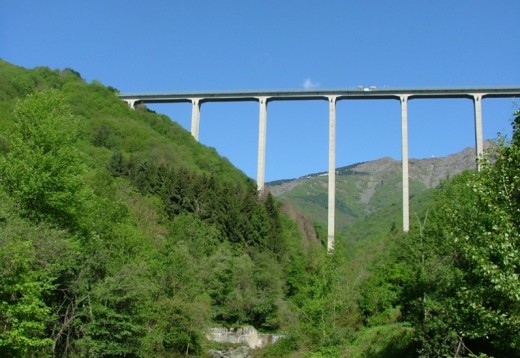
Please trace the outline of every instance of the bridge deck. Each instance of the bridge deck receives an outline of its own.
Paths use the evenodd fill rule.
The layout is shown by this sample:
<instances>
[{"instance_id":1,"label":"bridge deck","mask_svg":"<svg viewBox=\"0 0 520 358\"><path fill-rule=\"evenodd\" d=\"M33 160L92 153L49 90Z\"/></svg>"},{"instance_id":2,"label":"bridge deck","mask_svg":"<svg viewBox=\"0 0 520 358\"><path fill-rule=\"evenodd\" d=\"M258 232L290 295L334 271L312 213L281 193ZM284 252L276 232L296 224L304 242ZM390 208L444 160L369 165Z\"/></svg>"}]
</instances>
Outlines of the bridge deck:
<instances>
[{"instance_id":1,"label":"bridge deck","mask_svg":"<svg viewBox=\"0 0 520 358\"><path fill-rule=\"evenodd\" d=\"M331 96L335 96L337 100L350 99L397 99L406 94L409 100L417 98L465 98L472 99L474 94L480 94L484 98L497 98L520 97L520 87L477 87L475 88L454 88L432 89L374 89L370 88L354 89L309 90L278 90L256 91L177 92L120 94L119 97L124 100L135 100L139 102L148 103L190 102L194 99L200 99L200 102L256 101L264 96L268 101L283 100L319 100L326 99Z\"/></svg>"}]
</instances>

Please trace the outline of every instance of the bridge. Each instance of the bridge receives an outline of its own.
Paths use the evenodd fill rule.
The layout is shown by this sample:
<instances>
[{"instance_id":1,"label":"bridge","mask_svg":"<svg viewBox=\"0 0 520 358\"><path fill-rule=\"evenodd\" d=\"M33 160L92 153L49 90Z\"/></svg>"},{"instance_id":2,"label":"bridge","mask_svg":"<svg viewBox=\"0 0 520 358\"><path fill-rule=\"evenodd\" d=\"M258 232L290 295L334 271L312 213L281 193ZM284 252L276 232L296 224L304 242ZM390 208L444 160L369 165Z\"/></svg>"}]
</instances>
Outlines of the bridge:
<instances>
[{"instance_id":1,"label":"bridge","mask_svg":"<svg viewBox=\"0 0 520 358\"><path fill-rule=\"evenodd\" d=\"M328 236L327 247L329 251L334 248L335 222L336 126L336 103L341 100L373 99L384 100L399 100L401 104L402 173L403 232L409 232L409 201L408 138L408 101L416 99L433 99L460 98L472 100L474 104L475 144L476 150L475 154L477 170L479 170L479 160L484 156L482 122L482 100L486 98L507 98L520 97L520 87L501 87L418 89L378 89L374 87L362 87L355 89L255 91L151 93L120 94L119 97L126 102L132 108L141 103L172 103L187 102L192 104L191 133L197 141L199 136L200 110L202 104L209 102L231 102L254 101L259 103L259 128L258 143L257 184L259 191L263 191L265 184L265 161L267 106L269 102L278 101L325 100L329 102L329 140L328 163Z\"/></svg>"}]
</instances>

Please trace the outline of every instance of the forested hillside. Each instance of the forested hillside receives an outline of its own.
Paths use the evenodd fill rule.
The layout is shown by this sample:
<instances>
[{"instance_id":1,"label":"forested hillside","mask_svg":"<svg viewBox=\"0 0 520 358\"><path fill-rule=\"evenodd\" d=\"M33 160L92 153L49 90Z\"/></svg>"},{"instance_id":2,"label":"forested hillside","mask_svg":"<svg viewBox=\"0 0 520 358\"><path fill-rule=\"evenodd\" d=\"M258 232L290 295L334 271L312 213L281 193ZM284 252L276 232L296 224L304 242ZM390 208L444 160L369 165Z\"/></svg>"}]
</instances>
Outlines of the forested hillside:
<instances>
[{"instance_id":1,"label":"forested hillside","mask_svg":"<svg viewBox=\"0 0 520 358\"><path fill-rule=\"evenodd\" d=\"M213 150L196 143L188 133L166 117L149 112L144 106L133 112L114 94L115 90L96 82L87 83L73 70L53 70L43 67L27 70L0 61L0 356L146 356L205 355L205 332L210 326L250 324L262 330L288 330L298 322L298 313L288 301L306 287L305 268L327 258L322 248L306 241L304 252L301 236L270 195L259 198L255 184Z\"/></svg>"},{"instance_id":2,"label":"forested hillside","mask_svg":"<svg viewBox=\"0 0 520 358\"><path fill-rule=\"evenodd\" d=\"M209 327L251 325L263 331L282 333L281 342L253 353L258 357L363 357L520 356L519 215L520 112L515 115L513 140L499 145L492 164L484 162L482 172L464 174L443 183L438 191L413 197L419 208L409 235L387 221L399 208L391 206L368 218L365 224L377 229L377 247L362 240L345 245L340 242L329 254L309 223L292 221L271 194L259 196L254 182L211 149L198 144L182 127L142 106L133 111L115 95L117 91L98 82L86 83L75 70L25 69L0 61L0 357L211 357L205 335ZM368 232L354 225L348 229L350 233ZM292 217L301 217L292 209Z\"/></svg>"},{"instance_id":3,"label":"forested hillside","mask_svg":"<svg viewBox=\"0 0 520 358\"><path fill-rule=\"evenodd\" d=\"M434 204L419 217L411 233L394 242L389 248L388 253L372 271L373 275L365 284L366 311L372 319L385 310L399 308L400 320L407 322L413 327L417 354L422 357L520 357L520 266L520 239L519 228L520 198L519 194L520 162L520 110L513 117L513 138L508 142L501 138L495 151L488 154L492 161L483 160L481 172L466 172L443 184L434 197Z\"/></svg>"}]
</instances>

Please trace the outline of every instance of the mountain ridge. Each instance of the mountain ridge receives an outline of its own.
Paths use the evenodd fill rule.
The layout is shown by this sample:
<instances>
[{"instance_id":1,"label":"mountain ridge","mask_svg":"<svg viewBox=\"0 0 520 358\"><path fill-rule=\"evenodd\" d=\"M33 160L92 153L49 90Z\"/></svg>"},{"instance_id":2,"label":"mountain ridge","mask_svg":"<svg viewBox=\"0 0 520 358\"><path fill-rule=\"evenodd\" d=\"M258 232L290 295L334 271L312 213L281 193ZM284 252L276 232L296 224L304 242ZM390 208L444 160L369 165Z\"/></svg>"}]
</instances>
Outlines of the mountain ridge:
<instances>
[{"instance_id":1,"label":"mountain ridge","mask_svg":"<svg viewBox=\"0 0 520 358\"><path fill-rule=\"evenodd\" d=\"M336 168L336 226L340 229L355 221L377 212L392 205L401 205L402 197L402 161L387 157L383 157L374 160L356 163ZM292 179L286 179L266 183L266 187L274 196L291 202L298 210L314 219L319 224L325 226L327 218L328 194L328 172L319 172ZM439 157L419 159L413 158L409 160L409 184L411 197L426 190L436 188L441 182L466 170L476 169L475 149L469 146L460 151L443 157ZM491 142L487 141L486 148L490 148Z\"/></svg>"}]
</instances>

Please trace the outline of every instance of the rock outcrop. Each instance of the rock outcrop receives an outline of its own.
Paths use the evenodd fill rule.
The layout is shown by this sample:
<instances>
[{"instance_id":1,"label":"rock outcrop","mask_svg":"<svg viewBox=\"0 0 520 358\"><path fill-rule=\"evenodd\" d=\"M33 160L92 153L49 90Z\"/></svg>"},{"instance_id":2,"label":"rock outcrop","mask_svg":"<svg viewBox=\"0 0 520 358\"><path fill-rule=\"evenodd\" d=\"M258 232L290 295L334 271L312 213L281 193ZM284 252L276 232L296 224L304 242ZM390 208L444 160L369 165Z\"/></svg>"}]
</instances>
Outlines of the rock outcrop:
<instances>
[{"instance_id":1,"label":"rock outcrop","mask_svg":"<svg viewBox=\"0 0 520 358\"><path fill-rule=\"evenodd\" d=\"M206 335L207 339L213 341L223 343L232 343L245 345L252 349L262 348L269 344L275 343L282 336L276 335L259 333L253 326L244 326L243 327L231 328L220 327L214 328Z\"/></svg>"}]
</instances>

